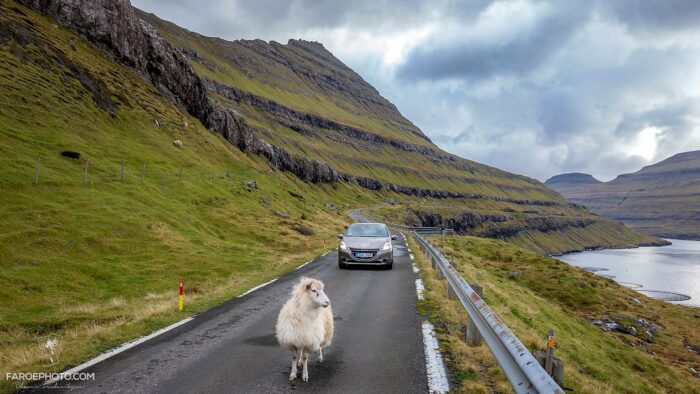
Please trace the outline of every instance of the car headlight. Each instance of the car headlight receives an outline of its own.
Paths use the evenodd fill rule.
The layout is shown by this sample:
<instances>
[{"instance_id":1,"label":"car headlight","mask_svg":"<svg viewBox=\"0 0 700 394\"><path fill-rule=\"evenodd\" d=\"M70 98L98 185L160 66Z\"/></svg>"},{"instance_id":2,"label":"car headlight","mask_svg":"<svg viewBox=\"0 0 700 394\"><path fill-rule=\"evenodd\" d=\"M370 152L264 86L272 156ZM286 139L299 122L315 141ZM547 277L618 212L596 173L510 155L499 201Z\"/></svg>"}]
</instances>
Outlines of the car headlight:
<instances>
[{"instance_id":1,"label":"car headlight","mask_svg":"<svg viewBox=\"0 0 700 394\"><path fill-rule=\"evenodd\" d=\"M392 246L391 242L387 242L383 245L382 250L391 250Z\"/></svg>"},{"instance_id":2,"label":"car headlight","mask_svg":"<svg viewBox=\"0 0 700 394\"><path fill-rule=\"evenodd\" d=\"M343 250L347 250L347 246L344 241L341 241L340 244L340 249Z\"/></svg>"}]
</instances>

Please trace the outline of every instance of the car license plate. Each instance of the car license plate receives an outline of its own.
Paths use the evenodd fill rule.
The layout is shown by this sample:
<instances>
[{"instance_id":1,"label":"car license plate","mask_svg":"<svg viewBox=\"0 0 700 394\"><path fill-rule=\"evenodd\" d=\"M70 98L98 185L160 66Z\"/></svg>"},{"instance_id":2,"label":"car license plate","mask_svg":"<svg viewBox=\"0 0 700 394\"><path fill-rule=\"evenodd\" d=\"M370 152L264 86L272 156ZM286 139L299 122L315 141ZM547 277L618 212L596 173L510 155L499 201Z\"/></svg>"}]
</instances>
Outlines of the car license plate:
<instances>
[{"instance_id":1,"label":"car license plate","mask_svg":"<svg viewBox=\"0 0 700 394\"><path fill-rule=\"evenodd\" d=\"M372 253L364 252L356 252L355 255L356 257L361 258L370 258L372 257Z\"/></svg>"}]
</instances>

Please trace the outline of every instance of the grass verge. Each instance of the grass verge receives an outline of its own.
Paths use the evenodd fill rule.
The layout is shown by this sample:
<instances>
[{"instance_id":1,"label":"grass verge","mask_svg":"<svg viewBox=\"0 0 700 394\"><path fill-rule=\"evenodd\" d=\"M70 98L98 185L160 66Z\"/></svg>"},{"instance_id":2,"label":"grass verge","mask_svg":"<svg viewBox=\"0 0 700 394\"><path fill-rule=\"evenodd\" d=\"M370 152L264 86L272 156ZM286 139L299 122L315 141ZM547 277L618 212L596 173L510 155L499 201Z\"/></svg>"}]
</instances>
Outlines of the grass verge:
<instances>
[{"instance_id":1,"label":"grass verge","mask_svg":"<svg viewBox=\"0 0 700 394\"><path fill-rule=\"evenodd\" d=\"M484 299L529 349L544 349L548 328L554 328L557 333L558 346L556 353L565 363L564 385L575 392L596 393L629 393L700 392L698 380L689 370L700 366L700 356L685 347L685 343L698 344L700 336L696 328L700 320L700 313L695 309L670 304L645 297L606 278L602 278L554 259L538 256L506 242L465 236L457 236L443 240L439 238L434 239L467 281L481 284L484 288ZM429 263L418 251L416 243L411 240L410 244L416 255L426 287L426 301L419 306L435 323L457 392L507 392L512 391L485 346L471 348L463 344L466 316L459 301L447 300L446 281L438 281ZM641 332L636 336L619 333L604 332L590 323L590 319L607 317L634 320L642 317L663 327L651 344Z\"/></svg>"}]
</instances>

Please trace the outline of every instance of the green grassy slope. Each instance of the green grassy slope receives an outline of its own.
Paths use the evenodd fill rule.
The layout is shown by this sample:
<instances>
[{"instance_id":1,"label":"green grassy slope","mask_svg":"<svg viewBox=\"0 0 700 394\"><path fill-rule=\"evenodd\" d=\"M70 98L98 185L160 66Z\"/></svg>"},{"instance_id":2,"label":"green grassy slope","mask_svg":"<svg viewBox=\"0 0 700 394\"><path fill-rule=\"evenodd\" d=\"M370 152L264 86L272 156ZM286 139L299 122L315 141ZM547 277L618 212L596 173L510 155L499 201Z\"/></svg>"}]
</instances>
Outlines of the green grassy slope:
<instances>
[{"instance_id":1,"label":"green grassy slope","mask_svg":"<svg viewBox=\"0 0 700 394\"><path fill-rule=\"evenodd\" d=\"M689 368L698 368L700 356L685 347L687 343L696 346L700 343L700 315L697 310L652 299L607 279L551 258L539 257L507 242L464 236L444 238L436 237L432 240L454 264L466 280L484 286L484 299L529 349L545 349L548 329L554 328L557 340L556 356L562 359L565 367L564 386L581 393L699 393L700 387ZM455 384L454 391L469 393L510 392L508 381L486 346L470 347L463 342L466 317L461 303L446 298L446 281L439 281L427 258L418 253L417 259L426 288L426 300L419 303L419 307L435 324ZM588 321L609 318L637 327L636 335L602 331ZM663 328L654 334L653 343L647 340L646 331L636 321L641 318L659 325ZM411 241L413 250L418 251L416 243Z\"/></svg>"},{"instance_id":2,"label":"green grassy slope","mask_svg":"<svg viewBox=\"0 0 700 394\"><path fill-rule=\"evenodd\" d=\"M0 389L8 389L4 372L55 370L65 368L116 344L212 306L288 270L331 247L331 239L348 219L327 205L355 204L358 200L378 202L366 189L344 185L315 185L302 182L290 174L273 171L260 157L249 157L173 105L132 72L120 66L69 31L24 8L0 4L0 215L3 219L0 233ZM65 338L59 364L43 368L37 340L50 332ZM97 106L90 92L74 75L107 91L116 109L113 114ZM186 311L176 312L177 287L180 278L186 282ZM81 152L80 161L61 157L59 152L68 149ZM303 235L291 228L298 223L314 231L314 236ZM42 161L38 185L34 185L37 157ZM181 150L172 145L174 138L185 142ZM88 183L84 184L85 159L88 163ZM249 181L257 182L257 189L242 184ZM121 178L121 160L125 163L123 182ZM154 124L155 118L165 123L160 128ZM145 163L146 169L143 183L140 176ZM281 218L275 210L290 216Z\"/></svg>"}]
</instances>

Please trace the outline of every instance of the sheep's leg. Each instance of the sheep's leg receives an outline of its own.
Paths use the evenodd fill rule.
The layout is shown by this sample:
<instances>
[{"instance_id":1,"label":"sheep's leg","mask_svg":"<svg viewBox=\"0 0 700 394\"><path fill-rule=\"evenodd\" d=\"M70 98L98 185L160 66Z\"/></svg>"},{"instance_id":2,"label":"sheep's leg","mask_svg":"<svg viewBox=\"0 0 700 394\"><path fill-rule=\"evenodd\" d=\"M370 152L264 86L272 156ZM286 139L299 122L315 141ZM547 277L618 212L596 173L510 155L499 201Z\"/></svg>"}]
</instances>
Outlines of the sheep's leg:
<instances>
[{"instance_id":1,"label":"sheep's leg","mask_svg":"<svg viewBox=\"0 0 700 394\"><path fill-rule=\"evenodd\" d=\"M297 366L301 366L302 364L303 349L299 349L298 351L298 355Z\"/></svg>"},{"instance_id":2,"label":"sheep's leg","mask_svg":"<svg viewBox=\"0 0 700 394\"><path fill-rule=\"evenodd\" d=\"M324 360L323 358L322 347L319 347L318 358L318 359L321 364Z\"/></svg>"},{"instance_id":3,"label":"sheep's leg","mask_svg":"<svg viewBox=\"0 0 700 394\"><path fill-rule=\"evenodd\" d=\"M303 364L302 379L305 383L309 380L308 371L308 358L309 352L308 350L304 350L302 360L303 358Z\"/></svg>"},{"instance_id":4,"label":"sheep's leg","mask_svg":"<svg viewBox=\"0 0 700 394\"><path fill-rule=\"evenodd\" d=\"M289 378L290 381L295 380L297 375L297 350L293 348L289 350L291 350L292 358L292 365L291 372Z\"/></svg>"}]
</instances>

